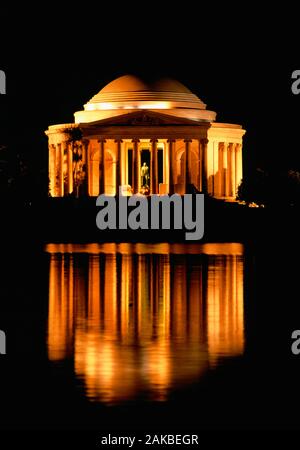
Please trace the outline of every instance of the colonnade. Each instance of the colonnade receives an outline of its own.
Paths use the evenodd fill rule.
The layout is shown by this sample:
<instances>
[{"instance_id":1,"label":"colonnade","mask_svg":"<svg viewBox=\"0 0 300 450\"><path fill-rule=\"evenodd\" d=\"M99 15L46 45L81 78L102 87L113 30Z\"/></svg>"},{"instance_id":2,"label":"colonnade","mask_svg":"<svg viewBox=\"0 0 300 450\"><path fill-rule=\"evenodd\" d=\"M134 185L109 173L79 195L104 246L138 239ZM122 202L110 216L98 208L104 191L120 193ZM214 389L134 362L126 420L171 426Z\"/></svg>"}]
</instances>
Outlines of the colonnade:
<instances>
[{"instance_id":1,"label":"colonnade","mask_svg":"<svg viewBox=\"0 0 300 450\"><path fill-rule=\"evenodd\" d=\"M235 198L237 193L237 189L242 179L242 144L240 143L224 142L214 141L208 143L208 150L206 154L207 160L205 164L206 166L206 174L207 190L214 198Z\"/></svg>"},{"instance_id":2,"label":"colonnade","mask_svg":"<svg viewBox=\"0 0 300 450\"><path fill-rule=\"evenodd\" d=\"M196 139L190 138L171 139L156 137L147 140L147 144L150 154L150 194L185 193L189 191L189 185L193 184L195 188L201 192L206 192L216 198L235 199L237 188L242 178L242 143L203 138ZM141 152L145 145L145 139L135 137L130 139L126 138L113 137L97 139L85 139L71 142L66 134L60 133L55 141L49 144L49 194L53 197L62 197L71 194L95 196L104 193L114 194L118 192L118 187L129 184L128 179L128 159L127 148L132 149L131 186L131 193L138 193L141 189ZM113 174L114 179L110 180L111 192L106 192L108 172L107 165L107 154L109 148L114 167ZM163 148L163 183L159 183L158 150ZM179 146L181 150L181 164L179 170L177 163ZM95 154L97 154L97 170L94 170L95 166ZM177 182L180 174L180 183Z\"/></svg>"}]
</instances>

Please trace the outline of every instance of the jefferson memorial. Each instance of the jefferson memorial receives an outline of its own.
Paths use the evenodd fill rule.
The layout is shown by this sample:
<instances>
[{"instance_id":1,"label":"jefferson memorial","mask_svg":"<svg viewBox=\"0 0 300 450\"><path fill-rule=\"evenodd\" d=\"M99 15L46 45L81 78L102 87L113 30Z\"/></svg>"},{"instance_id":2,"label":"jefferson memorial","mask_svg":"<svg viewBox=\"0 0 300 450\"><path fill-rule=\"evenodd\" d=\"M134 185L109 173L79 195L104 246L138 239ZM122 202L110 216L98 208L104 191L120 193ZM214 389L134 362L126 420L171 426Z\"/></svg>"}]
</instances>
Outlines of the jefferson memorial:
<instances>
[{"instance_id":1,"label":"jefferson memorial","mask_svg":"<svg viewBox=\"0 0 300 450\"><path fill-rule=\"evenodd\" d=\"M172 79L163 79L149 82L132 75L126 75L116 79L108 84L86 103L82 111L75 112L75 123L51 125L45 133L48 137L49 151L49 197L78 196L97 196L103 193L108 195L152 194L165 194L199 192L207 193L215 198L230 201L235 200L237 188L242 178L242 141L245 130L239 125L216 122L216 113L206 109L206 105L184 85Z\"/></svg>"}]
</instances>

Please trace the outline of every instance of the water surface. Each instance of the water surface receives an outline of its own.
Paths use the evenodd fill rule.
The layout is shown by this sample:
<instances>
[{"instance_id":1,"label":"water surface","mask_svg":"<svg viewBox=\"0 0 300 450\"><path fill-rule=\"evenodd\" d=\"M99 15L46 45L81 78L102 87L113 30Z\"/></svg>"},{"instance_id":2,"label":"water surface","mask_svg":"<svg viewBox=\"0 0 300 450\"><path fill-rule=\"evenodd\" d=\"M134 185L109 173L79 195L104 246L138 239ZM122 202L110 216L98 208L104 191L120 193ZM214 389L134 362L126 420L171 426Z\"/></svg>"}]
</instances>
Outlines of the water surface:
<instances>
[{"instance_id":1,"label":"water surface","mask_svg":"<svg viewBox=\"0 0 300 450\"><path fill-rule=\"evenodd\" d=\"M57 363L72 359L74 366L74 375L83 387L83 395L91 401L109 404L118 404L130 400L167 401L170 394L185 386L197 384L205 373L223 363L226 358L243 355L245 345L244 324L244 250L241 244L205 244L201 245L155 244L93 244L83 245L61 244L49 244L45 250L50 253L49 272L49 299L47 344L49 361Z\"/></svg>"}]
</instances>

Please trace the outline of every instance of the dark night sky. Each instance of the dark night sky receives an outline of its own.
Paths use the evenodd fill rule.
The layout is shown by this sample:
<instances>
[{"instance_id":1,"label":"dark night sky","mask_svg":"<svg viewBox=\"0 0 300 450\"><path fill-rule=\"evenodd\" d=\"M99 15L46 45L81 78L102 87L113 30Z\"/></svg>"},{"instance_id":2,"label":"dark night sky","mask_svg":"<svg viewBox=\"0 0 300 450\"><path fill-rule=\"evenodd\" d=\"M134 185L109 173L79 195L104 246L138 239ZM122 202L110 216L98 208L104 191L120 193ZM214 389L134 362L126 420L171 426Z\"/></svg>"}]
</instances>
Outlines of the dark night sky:
<instances>
[{"instance_id":1,"label":"dark night sky","mask_svg":"<svg viewBox=\"0 0 300 450\"><path fill-rule=\"evenodd\" d=\"M246 167L267 166L300 168L299 144L300 95L296 96L291 93L291 72L300 68L299 40L293 18L297 15L291 11L274 10L264 13L259 10L249 10L244 3L236 16L228 6L226 11L219 11L217 4L213 4L210 11L174 5L161 12L157 3L141 3L96 10L92 6L70 7L69 11L62 13L54 7L34 12L27 9L2 16L2 21L9 25L1 29L1 69L7 72L7 95L0 98L1 113L0 128L2 142L6 140L41 164L47 152L47 141L42 132L51 124L73 121L73 114L110 80L127 73L150 76L170 76L185 84L206 103L208 108L217 111L217 120L242 124L247 130L244 147Z\"/></svg>"}]
</instances>

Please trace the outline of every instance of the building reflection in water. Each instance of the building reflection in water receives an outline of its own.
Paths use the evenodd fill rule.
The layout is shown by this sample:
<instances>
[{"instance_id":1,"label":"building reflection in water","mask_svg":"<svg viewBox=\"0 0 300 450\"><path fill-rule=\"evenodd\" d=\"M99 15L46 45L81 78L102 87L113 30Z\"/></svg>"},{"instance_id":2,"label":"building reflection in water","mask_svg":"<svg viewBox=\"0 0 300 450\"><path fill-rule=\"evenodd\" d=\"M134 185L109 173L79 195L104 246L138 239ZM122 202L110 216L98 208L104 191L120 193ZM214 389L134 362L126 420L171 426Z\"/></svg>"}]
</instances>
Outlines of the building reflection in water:
<instances>
[{"instance_id":1,"label":"building reflection in water","mask_svg":"<svg viewBox=\"0 0 300 450\"><path fill-rule=\"evenodd\" d=\"M48 353L50 361L60 361L73 358L75 373L85 387L85 395L91 400L113 403L137 399L164 400L171 391L188 384L196 383L204 372L220 363L224 357L241 355L244 349L243 272L243 247L239 244L172 245L168 244L147 245L137 244L93 244L84 246L51 244L46 249L50 254L49 305L48 328Z\"/></svg>"}]
</instances>

